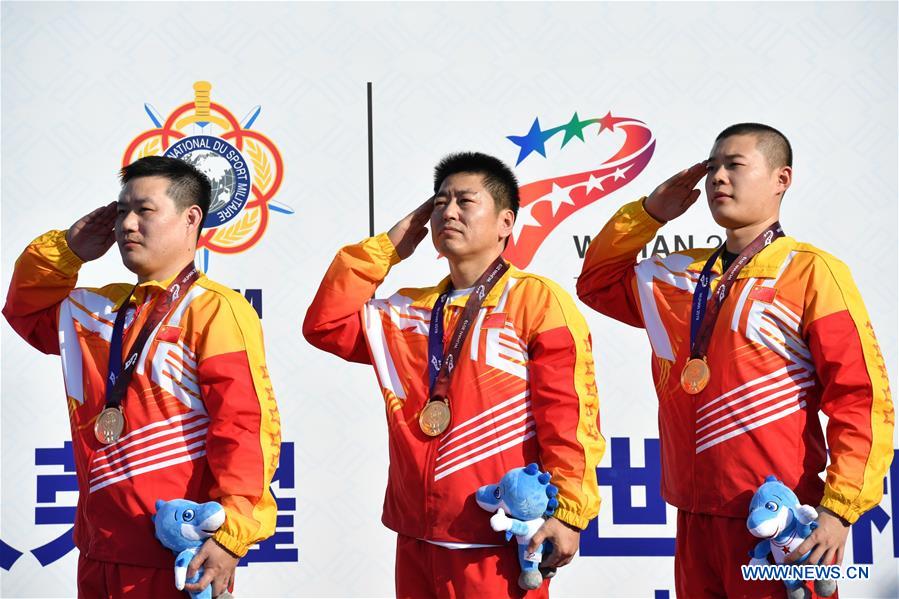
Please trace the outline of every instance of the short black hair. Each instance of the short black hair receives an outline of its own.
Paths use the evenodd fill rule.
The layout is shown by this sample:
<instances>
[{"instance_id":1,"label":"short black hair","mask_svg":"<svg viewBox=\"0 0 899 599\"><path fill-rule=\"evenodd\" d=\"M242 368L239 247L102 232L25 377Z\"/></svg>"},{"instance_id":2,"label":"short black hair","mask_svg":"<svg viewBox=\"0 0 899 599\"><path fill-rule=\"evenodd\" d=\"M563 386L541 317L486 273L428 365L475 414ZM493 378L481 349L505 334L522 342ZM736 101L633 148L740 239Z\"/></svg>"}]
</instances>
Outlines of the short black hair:
<instances>
[{"instance_id":1,"label":"short black hair","mask_svg":"<svg viewBox=\"0 0 899 599\"><path fill-rule=\"evenodd\" d=\"M765 124L748 122L731 125L722 131L716 138L715 142L737 135L752 135L756 137L758 149L766 158L771 168L779 168L785 166L792 167L793 158L791 145L785 135L775 128Z\"/></svg>"},{"instance_id":2,"label":"short black hair","mask_svg":"<svg viewBox=\"0 0 899 599\"><path fill-rule=\"evenodd\" d=\"M123 186L132 180L143 177L160 176L169 180L170 184L167 190L167 194L181 211L193 205L199 206L202 211L202 218L198 233L202 230L210 206L212 191L211 183L208 178L194 166L180 159L162 156L146 156L120 169L120 179Z\"/></svg>"},{"instance_id":3,"label":"short black hair","mask_svg":"<svg viewBox=\"0 0 899 599\"><path fill-rule=\"evenodd\" d=\"M434 192L437 193L444 180L451 175L461 173L479 174L483 176L484 185L494 199L497 212L502 209L511 209L517 217L520 202L518 182L512 170L500 160L492 156L477 152L461 152L445 156L435 167L434 178Z\"/></svg>"}]
</instances>

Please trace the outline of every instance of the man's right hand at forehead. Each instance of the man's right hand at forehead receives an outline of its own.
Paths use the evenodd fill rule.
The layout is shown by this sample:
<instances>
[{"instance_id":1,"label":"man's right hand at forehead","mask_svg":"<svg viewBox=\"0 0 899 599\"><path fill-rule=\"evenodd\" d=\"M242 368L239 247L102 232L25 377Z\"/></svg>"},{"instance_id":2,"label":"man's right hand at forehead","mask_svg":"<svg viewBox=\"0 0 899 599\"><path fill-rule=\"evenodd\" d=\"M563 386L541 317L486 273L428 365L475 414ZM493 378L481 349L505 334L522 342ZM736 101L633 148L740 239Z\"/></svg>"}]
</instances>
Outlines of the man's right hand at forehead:
<instances>
[{"instance_id":1,"label":"man's right hand at forehead","mask_svg":"<svg viewBox=\"0 0 899 599\"><path fill-rule=\"evenodd\" d=\"M114 229L117 213L116 202L111 202L110 204L97 208L74 223L66 232L66 241L70 249L84 262L91 261L104 255L115 242L115 233Z\"/></svg>"},{"instance_id":2,"label":"man's right hand at forehead","mask_svg":"<svg viewBox=\"0 0 899 599\"><path fill-rule=\"evenodd\" d=\"M387 234L396 249L401 260L409 257L428 233L427 225L434 207L434 195L426 201L392 227Z\"/></svg>"},{"instance_id":3,"label":"man's right hand at forehead","mask_svg":"<svg viewBox=\"0 0 899 599\"><path fill-rule=\"evenodd\" d=\"M706 162L700 162L666 180L653 191L644 201L644 208L649 215L663 223L674 219L682 215L699 198L700 190L695 188L696 184L706 175Z\"/></svg>"}]
</instances>

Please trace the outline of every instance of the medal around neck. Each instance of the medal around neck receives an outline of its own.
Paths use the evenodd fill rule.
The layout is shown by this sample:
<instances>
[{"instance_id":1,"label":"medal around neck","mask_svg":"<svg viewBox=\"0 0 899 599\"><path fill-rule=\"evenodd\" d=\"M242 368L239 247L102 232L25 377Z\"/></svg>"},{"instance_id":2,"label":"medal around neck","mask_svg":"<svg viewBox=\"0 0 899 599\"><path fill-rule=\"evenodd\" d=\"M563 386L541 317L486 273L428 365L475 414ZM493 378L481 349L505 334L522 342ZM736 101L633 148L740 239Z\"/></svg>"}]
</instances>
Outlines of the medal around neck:
<instances>
[{"instance_id":1,"label":"medal around neck","mask_svg":"<svg viewBox=\"0 0 899 599\"><path fill-rule=\"evenodd\" d=\"M419 424L422 431L427 435L431 437L435 437L440 435L446 431L449 426L451 419L451 411L448 402L445 400L432 400L423 408L419 415Z\"/></svg>"},{"instance_id":2,"label":"medal around neck","mask_svg":"<svg viewBox=\"0 0 899 599\"><path fill-rule=\"evenodd\" d=\"M117 442L120 438L124 429L125 419L122 410L117 407L107 407L98 416L95 422L94 429L95 435L99 442L107 445Z\"/></svg>"},{"instance_id":3,"label":"medal around neck","mask_svg":"<svg viewBox=\"0 0 899 599\"><path fill-rule=\"evenodd\" d=\"M726 247L724 243L711 254L702 270L693 294L690 323L690 358L685 365L681 375L681 386L687 394L694 395L703 391L709 383L710 371L706 358L709 342L722 305L733 288L739 274L754 256L784 234L779 222L775 222L759 235L747 246L741 252L721 276L717 290L713 298L709 301L713 265L723 253Z\"/></svg>"},{"instance_id":4,"label":"medal around neck","mask_svg":"<svg viewBox=\"0 0 899 599\"><path fill-rule=\"evenodd\" d=\"M701 358L692 358L685 365L681 375L681 384L684 391L691 395L697 394L704 390L708 384L710 379L710 369L705 359Z\"/></svg>"},{"instance_id":5,"label":"medal around neck","mask_svg":"<svg viewBox=\"0 0 899 599\"><path fill-rule=\"evenodd\" d=\"M157 299L151 313L139 331L126 361L122 364L122 349L127 308L137 286L132 289L128 296L118 309L110 341L105 407L97 417L94 426L95 435L99 442L107 445L114 443L120 439L125 426L125 418L121 405L143 349L155 329L165 318L174 304L199 277L199 273L191 262L175 277L163 296Z\"/></svg>"},{"instance_id":6,"label":"medal around neck","mask_svg":"<svg viewBox=\"0 0 899 599\"><path fill-rule=\"evenodd\" d=\"M460 362L462 348L480 309L486 297L510 266L498 255L493 263L477 280L459 318L448 348L448 354L445 355L443 328L443 310L452 289L452 285L438 298L432 310L428 338L428 369L430 398L419 414L419 424L422 431L429 437L439 436L447 430L451 421L451 412L448 394L450 380L455 368Z\"/></svg>"}]
</instances>

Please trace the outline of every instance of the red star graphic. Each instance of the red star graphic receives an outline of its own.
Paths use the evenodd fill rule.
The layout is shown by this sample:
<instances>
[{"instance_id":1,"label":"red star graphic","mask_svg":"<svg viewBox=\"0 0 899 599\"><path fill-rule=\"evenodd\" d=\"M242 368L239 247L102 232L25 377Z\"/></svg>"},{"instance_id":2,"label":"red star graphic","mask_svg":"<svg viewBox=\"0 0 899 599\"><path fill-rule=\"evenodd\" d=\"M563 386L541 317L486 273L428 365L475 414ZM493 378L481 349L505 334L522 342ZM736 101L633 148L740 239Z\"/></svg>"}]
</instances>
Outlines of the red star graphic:
<instances>
[{"instance_id":1,"label":"red star graphic","mask_svg":"<svg viewBox=\"0 0 899 599\"><path fill-rule=\"evenodd\" d=\"M606 129L614 132L614 124L618 120L611 116L611 112L607 112L605 116L599 120L600 128L599 134Z\"/></svg>"}]
</instances>

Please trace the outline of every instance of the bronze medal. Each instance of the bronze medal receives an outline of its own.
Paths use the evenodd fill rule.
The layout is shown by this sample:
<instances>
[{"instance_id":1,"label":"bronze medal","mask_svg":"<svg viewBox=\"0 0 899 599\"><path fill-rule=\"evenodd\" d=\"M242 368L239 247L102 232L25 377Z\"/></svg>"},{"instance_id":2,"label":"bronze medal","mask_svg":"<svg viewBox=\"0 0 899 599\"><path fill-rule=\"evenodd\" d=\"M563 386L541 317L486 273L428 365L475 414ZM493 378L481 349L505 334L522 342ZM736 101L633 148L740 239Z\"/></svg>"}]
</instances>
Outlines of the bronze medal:
<instances>
[{"instance_id":1,"label":"bronze medal","mask_svg":"<svg viewBox=\"0 0 899 599\"><path fill-rule=\"evenodd\" d=\"M682 387L686 393L693 395L700 393L707 385L710 379L710 370L705 358L692 358L685 365L681 375L681 383Z\"/></svg>"},{"instance_id":2,"label":"bronze medal","mask_svg":"<svg viewBox=\"0 0 899 599\"><path fill-rule=\"evenodd\" d=\"M427 435L431 437L435 437L440 435L446 431L449 426L451 419L451 412L447 400L437 400L435 401L430 401L419 414L419 424L422 431Z\"/></svg>"},{"instance_id":3,"label":"bronze medal","mask_svg":"<svg viewBox=\"0 0 899 599\"><path fill-rule=\"evenodd\" d=\"M102 443L107 445L118 441L123 431L125 423L125 419L122 410L117 407L111 407L103 410L98 416L95 422L94 429L96 438Z\"/></svg>"}]
</instances>

